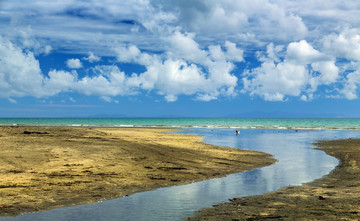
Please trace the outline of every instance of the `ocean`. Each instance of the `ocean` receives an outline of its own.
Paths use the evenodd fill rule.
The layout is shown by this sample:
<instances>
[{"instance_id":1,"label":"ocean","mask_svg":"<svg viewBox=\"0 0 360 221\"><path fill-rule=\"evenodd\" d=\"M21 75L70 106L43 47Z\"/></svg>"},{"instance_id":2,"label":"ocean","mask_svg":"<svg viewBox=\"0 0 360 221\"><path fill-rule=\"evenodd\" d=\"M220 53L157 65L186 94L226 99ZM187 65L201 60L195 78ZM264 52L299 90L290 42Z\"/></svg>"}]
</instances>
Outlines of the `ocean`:
<instances>
[{"instance_id":1,"label":"ocean","mask_svg":"<svg viewBox=\"0 0 360 221\"><path fill-rule=\"evenodd\" d=\"M283 129L306 130L360 130L360 118L277 118L0 118L0 126L60 126L109 127L162 127L185 128L216 128L251 129Z\"/></svg>"}]
</instances>

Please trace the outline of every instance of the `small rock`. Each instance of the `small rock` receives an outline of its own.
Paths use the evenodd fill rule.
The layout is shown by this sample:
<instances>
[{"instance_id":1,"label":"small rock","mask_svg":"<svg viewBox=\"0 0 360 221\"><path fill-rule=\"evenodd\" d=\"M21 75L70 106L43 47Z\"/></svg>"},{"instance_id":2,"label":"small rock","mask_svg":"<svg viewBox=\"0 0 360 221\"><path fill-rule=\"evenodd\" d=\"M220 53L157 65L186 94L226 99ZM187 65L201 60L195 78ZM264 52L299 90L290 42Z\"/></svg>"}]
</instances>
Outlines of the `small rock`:
<instances>
[{"instance_id":1,"label":"small rock","mask_svg":"<svg viewBox=\"0 0 360 221\"><path fill-rule=\"evenodd\" d=\"M321 200L325 200L327 198L323 196L319 196L318 199Z\"/></svg>"}]
</instances>

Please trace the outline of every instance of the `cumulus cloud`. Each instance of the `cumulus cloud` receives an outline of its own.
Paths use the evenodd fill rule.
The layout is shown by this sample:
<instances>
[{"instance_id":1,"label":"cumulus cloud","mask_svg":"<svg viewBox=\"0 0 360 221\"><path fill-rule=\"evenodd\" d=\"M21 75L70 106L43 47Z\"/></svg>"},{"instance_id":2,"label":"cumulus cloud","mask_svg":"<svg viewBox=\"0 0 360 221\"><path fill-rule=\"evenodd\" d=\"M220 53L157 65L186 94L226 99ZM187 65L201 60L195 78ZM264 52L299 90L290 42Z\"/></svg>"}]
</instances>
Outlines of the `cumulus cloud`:
<instances>
[{"instance_id":1,"label":"cumulus cloud","mask_svg":"<svg viewBox=\"0 0 360 221\"><path fill-rule=\"evenodd\" d=\"M340 94L346 98L347 99L352 100L358 98L358 89L360 85L360 62L356 62L358 63L352 63L351 66L354 70L347 74L347 75L344 80L345 82L342 89L340 90Z\"/></svg>"},{"instance_id":2,"label":"cumulus cloud","mask_svg":"<svg viewBox=\"0 0 360 221\"><path fill-rule=\"evenodd\" d=\"M273 44L268 45L267 56L261 57L260 60L263 61L260 67L255 68L246 72L246 76L243 80L244 90L248 92L252 95L258 95L262 97L266 100L275 101L284 101L286 96L298 96L303 100L308 100L312 98L314 93L319 85L328 85L336 82L339 76L339 70L335 63L334 59L315 49L307 42L303 40L302 41L290 43L287 47L284 59L282 61L274 52L274 48Z\"/></svg>"},{"instance_id":3,"label":"cumulus cloud","mask_svg":"<svg viewBox=\"0 0 360 221\"><path fill-rule=\"evenodd\" d=\"M308 64L321 61L327 60L326 56L313 48L306 40L302 40L299 42L293 42L288 45L286 53L286 59L290 62L292 62L296 64Z\"/></svg>"},{"instance_id":4,"label":"cumulus cloud","mask_svg":"<svg viewBox=\"0 0 360 221\"><path fill-rule=\"evenodd\" d=\"M321 73L317 78L317 79L319 82L319 84L330 84L336 82L339 77L339 68L335 65L335 61L333 60L327 60L329 61L315 62L311 63L311 67L312 67L314 71Z\"/></svg>"},{"instance_id":5,"label":"cumulus cloud","mask_svg":"<svg viewBox=\"0 0 360 221\"><path fill-rule=\"evenodd\" d=\"M64 91L68 91L73 85L76 79L76 73L72 73L53 70L49 72L48 77L44 76L40 68L39 62L31 52L24 51L9 41L0 37L0 96L5 98L14 97L22 97L27 96L44 97L51 96Z\"/></svg>"},{"instance_id":6,"label":"cumulus cloud","mask_svg":"<svg viewBox=\"0 0 360 221\"><path fill-rule=\"evenodd\" d=\"M136 92L132 89L138 87L138 84L135 83L130 79L126 77L124 72L120 71L117 66L96 66L93 70L96 74L94 77L86 76L81 79L77 81L73 88L77 91L83 94L88 95L106 96L111 97L111 96L128 95L133 94Z\"/></svg>"},{"instance_id":7,"label":"cumulus cloud","mask_svg":"<svg viewBox=\"0 0 360 221\"><path fill-rule=\"evenodd\" d=\"M244 29L245 31L257 34L261 32L263 34L255 36L258 38L267 39L279 39L283 40L289 38L293 40L300 39L304 37L308 34L308 30L301 17L289 12L279 4L273 1L264 0L252 1L251 2L244 0L238 1L220 0L222 1L214 0L205 1L197 0L190 3L179 0L173 1L160 0L150 1L154 7L160 9L162 13L174 14L176 18L176 23L179 24L187 30L192 32L207 33L217 37L221 37L223 33L231 34L238 33L244 33Z\"/></svg>"},{"instance_id":8,"label":"cumulus cloud","mask_svg":"<svg viewBox=\"0 0 360 221\"><path fill-rule=\"evenodd\" d=\"M285 96L299 96L304 89L308 81L308 75L307 71L304 66L284 62L276 64L276 63L269 61L262 63L260 67L256 68L246 74L250 77L248 78L244 78L243 81L244 85L244 89L248 91L252 95L256 94L262 96L265 100L274 101L283 101Z\"/></svg>"},{"instance_id":9,"label":"cumulus cloud","mask_svg":"<svg viewBox=\"0 0 360 221\"><path fill-rule=\"evenodd\" d=\"M38 60L36 60L34 54L30 52L25 52L20 48L13 44L9 41L0 37L0 97L8 98L9 97L20 97L30 95L34 96L39 97L43 95L42 89L42 82L43 78L41 72L40 66Z\"/></svg>"},{"instance_id":10,"label":"cumulus cloud","mask_svg":"<svg viewBox=\"0 0 360 221\"><path fill-rule=\"evenodd\" d=\"M343 73L341 81L342 86L337 91L345 98L351 100L358 98L358 88L360 84L360 29L356 28L345 27L338 32L334 32L324 37L321 41L324 51L328 54L341 59L342 61L337 66L331 65L316 67L314 68L322 68L326 71L327 75L322 79L325 81L337 79L335 72L340 69Z\"/></svg>"},{"instance_id":11,"label":"cumulus cloud","mask_svg":"<svg viewBox=\"0 0 360 221\"><path fill-rule=\"evenodd\" d=\"M235 66L229 61L243 61L243 51L233 43L228 41L224 45L225 50L219 45L212 45L205 49L201 49L198 44L194 39L194 34L175 32L172 36L169 36L166 40L169 44L169 50L163 58L156 55L150 55L146 52L142 52L134 45L114 47L118 55L117 57L119 62L133 62L146 66L146 72L130 77L129 80L138 83L141 89L148 90L155 90L158 94L163 95L168 102L176 101L178 95L196 95L198 100L208 101L214 99L222 95L234 95L234 89L237 84L237 78L231 72Z\"/></svg>"},{"instance_id":12,"label":"cumulus cloud","mask_svg":"<svg viewBox=\"0 0 360 221\"><path fill-rule=\"evenodd\" d=\"M194 39L195 35L190 33L188 33L184 34L177 31L175 33L167 38L167 40L169 43L169 48L168 50L171 56L178 58L185 59L199 64L206 65L209 61L207 52L201 49L199 45Z\"/></svg>"},{"instance_id":13,"label":"cumulus cloud","mask_svg":"<svg viewBox=\"0 0 360 221\"><path fill-rule=\"evenodd\" d=\"M83 94L100 96L105 100L110 101L109 97L138 94L140 90L154 91L163 96L168 102L175 101L179 95L195 95L197 100L209 101L223 95L227 96L233 94L237 83L237 77L231 74L234 65L225 59L243 61L241 49L231 42L226 42L223 50L219 45L210 47L206 50L201 50L191 36L182 35L183 39L194 43L193 48L189 47L185 50L200 52L202 57L186 57L181 50L178 54L170 53L168 57L162 57L141 52L135 45L120 46L116 48L119 62L131 62L146 66L146 72L127 75L115 65L108 65L96 66L90 70L92 74L79 78L77 71L51 70L45 77L41 72L39 63L32 53L23 51L8 41L3 40L0 47L1 79L0 88L4 97L19 97L28 95L39 97L51 96L59 93L76 91ZM70 59L66 61L68 67L73 69L82 67L80 59ZM175 33L173 38L178 38L180 34Z\"/></svg>"},{"instance_id":14,"label":"cumulus cloud","mask_svg":"<svg viewBox=\"0 0 360 221\"><path fill-rule=\"evenodd\" d=\"M57 94L61 92L63 92L70 91L74 86L76 82L77 78L77 74L76 72L72 72L72 73L60 70L61 71L54 70L52 70L48 73L48 77L43 77L43 84L42 88L46 94L46 96L49 96Z\"/></svg>"},{"instance_id":15,"label":"cumulus cloud","mask_svg":"<svg viewBox=\"0 0 360 221\"><path fill-rule=\"evenodd\" d=\"M205 76L197 66L193 64L189 65L185 61L181 60L176 60L168 59L167 61L155 63L147 67L147 71L139 76L139 78L142 83L144 89L152 90L156 90L159 94L164 95L167 101L175 101L178 95L182 94L189 95L195 94L200 91L204 91L206 86L207 80Z\"/></svg>"},{"instance_id":16,"label":"cumulus cloud","mask_svg":"<svg viewBox=\"0 0 360 221\"><path fill-rule=\"evenodd\" d=\"M97 62L101 60L101 57L94 55L94 54L93 52L89 52L89 56L88 57L84 57L83 59L91 63Z\"/></svg>"},{"instance_id":17,"label":"cumulus cloud","mask_svg":"<svg viewBox=\"0 0 360 221\"><path fill-rule=\"evenodd\" d=\"M352 100L358 98L357 92L360 82L360 72L358 71L350 73L347 77L346 82L346 83L341 91L342 95L347 99Z\"/></svg>"},{"instance_id":18,"label":"cumulus cloud","mask_svg":"<svg viewBox=\"0 0 360 221\"><path fill-rule=\"evenodd\" d=\"M76 58L77 59L68 59L66 62L67 67L71 69L78 69L83 67L83 66L80 60Z\"/></svg>"},{"instance_id":19,"label":"cumulus cloud","mask_svg":"<svg viewBox=\"0 0 360 221\"><path fill-rule=\"evenodd\" d=\"M136 61L141 52L140 51L135 45L121 45L114 48L117 54L117 59L119 62L123 62L127 63Z\"/></svg>"},{"instance_id":20,"label":"cumulus cloud","mask_svg":"<svg viewBox=\"0 0 360 221\"><path fill-rule=\"evenodd\" d=\"M78 92L83 94L100 96L104 100L115 102L114 97L151 91L160 94L169 102L176 101L180 95L193 96L196 100L209 101L224 96L235 96L238 90L270 100L284 101L291 97L297 97L304 101L313 99L320 87L333 86L331 91L337 92L348 99L357 98L359 69L349 64L360 62L360 23L358 16L360 9L358 2L351 0L345 2L338 0L329 2L268 0L247 1L243 0L211 0L207 1L195 0L190 2L181 0L123 1L106 0L103 4L94 0L86 1L54 1L34 0L26 3L15 1L4 1L0 13L3 18L0 22L0 35L5 37L0 39L0 95L5 98L27 96L43 97L65 92ZM50 69L49 73L43 74L36 56L43 54L47 55L53 52L68 51L73 54L77 53L81 60L73 58L66 61L66 66L79 72ZM257 53L260 65L254 68L250 65L244 73L236 73L238 62L244 62L247 56L252 56L252 51L262 51ZM126 73L117 66L115 62L142 65L146 69L141 73ZM102 63L108 64L101 66L92 66L106 56Z\"/></svg>"},{"instance_id":21,"label":"cumulus cloud","mask_svg":"<svg viewBox=\"0 0 360 221\"><path fill-rule=\"evenodd\" d=\"M337 57L340 57L355 61L360 61L360 29L358 28L346 28L338 34L334 33L331 34L327 36L323 39L323 45L326 51L327 51Z\"/></svg>"},{"instance_id":22,"label":"cumulus cloud","mask_svg":"<svg viewBox=\"0 0 360 221\"><path fill-rule=\"evenodd\" d=\"M44 54L47 55L51 53L52 49L53 48L49 45L46 45L44 49Z\"/></svg>"},{"instance_id":23,"label":"cumulus cloud","mask_svg":"<svg viewBox=\"0 0 360 221\"><path fill-rule=\"evenodd\" d=\"M243 56L244 52L243 49L238 48L235 43L229 42L231 41L226 41L224 47L225 45L226 51L226 58L227 60L236 62L240 62L244 61L244 57Z\"/></svg>"}]
</instances>

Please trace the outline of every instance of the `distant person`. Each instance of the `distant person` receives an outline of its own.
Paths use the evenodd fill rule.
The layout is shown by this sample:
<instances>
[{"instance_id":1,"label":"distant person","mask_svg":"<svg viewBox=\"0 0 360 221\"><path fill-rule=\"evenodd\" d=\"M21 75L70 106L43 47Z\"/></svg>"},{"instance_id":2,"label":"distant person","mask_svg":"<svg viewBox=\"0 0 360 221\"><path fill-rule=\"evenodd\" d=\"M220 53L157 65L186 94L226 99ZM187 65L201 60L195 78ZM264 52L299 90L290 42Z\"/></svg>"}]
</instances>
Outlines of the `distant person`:
<instances>
[{"instance_id":1,"label":"distant person","mask_svg":"<svg viewBox=\"0 0 360 221\"><path fill-rule=\"evenodd\" d=\"M236 135L239 135L240 133L241 132L237 130L235 131Z\"/></svg>"}]
</instances>

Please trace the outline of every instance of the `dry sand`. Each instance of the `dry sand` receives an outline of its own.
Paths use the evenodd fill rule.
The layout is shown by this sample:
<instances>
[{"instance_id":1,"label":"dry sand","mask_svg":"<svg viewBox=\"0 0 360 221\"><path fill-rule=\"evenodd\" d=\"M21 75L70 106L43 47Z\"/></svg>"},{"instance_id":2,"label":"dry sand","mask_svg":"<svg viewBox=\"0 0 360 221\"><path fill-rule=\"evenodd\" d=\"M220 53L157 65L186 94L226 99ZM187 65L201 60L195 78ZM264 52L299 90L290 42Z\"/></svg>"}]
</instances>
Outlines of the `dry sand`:
<instances>
[{"instance_id":1,"label":"dry sand","mask_svg":"<svg viewBox=\"0 0 360 221\"><path fill-rule=\"evenodd\" d=\"M301 186L292 186L283 188L277 191L261 195L231 199L232 202L213 206L215 208L203 209L187 220L230 220L234 221L239 220L360 220L360 139L345 139L347 140L325 141L321 141L315 144L328 154L337 158L340 160L339 165L329 174L320 179Z\"/></svg>"},{"instance_id":2,"label":"dry sand","mask_svg":"<svg viewBox=\"0 0 360 221\"><path fill-rule=\"evenodd\" d=\"M0 127L0 216L12 216L27 212L46 210L54 208L95 202L101 200L119 197L138 192L166 186L183 184L223 176L272 164L276 161L268 154L252 151L221 147L204 144L201 137L168 133L163 133L171 129L120 128L30 127Z\"/></svg>"}]
</instances>

